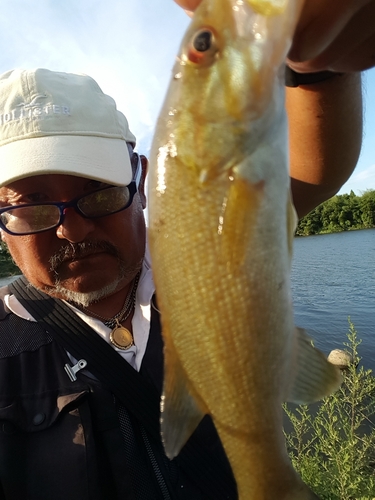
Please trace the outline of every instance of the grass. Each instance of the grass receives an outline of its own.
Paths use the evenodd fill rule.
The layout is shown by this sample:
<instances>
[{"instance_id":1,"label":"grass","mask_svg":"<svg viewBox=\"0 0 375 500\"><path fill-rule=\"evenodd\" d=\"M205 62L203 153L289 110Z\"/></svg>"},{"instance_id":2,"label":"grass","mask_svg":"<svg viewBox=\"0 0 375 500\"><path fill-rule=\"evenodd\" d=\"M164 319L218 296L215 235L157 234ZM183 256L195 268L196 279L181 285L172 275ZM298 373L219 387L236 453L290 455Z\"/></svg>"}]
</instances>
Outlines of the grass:
<instances>
[{"instance_id":1,"label":"grass","mask_svg":"<svg viewBox=\"0 0 375 500\"><path fill-rule=\"evenodd\" d=\"M300 406L294 409L289 405L283 406L291 424L291 431L285 433L288 450L293 464L306 484L323 500L375 500L375 378L370 370L366 370L360 363L358 348L361 342L349 317L349 330L345 346L350 353L353 361L347 369L342 386L336 393L326 398L317 407Z\"/></svg>"}]
</instances>

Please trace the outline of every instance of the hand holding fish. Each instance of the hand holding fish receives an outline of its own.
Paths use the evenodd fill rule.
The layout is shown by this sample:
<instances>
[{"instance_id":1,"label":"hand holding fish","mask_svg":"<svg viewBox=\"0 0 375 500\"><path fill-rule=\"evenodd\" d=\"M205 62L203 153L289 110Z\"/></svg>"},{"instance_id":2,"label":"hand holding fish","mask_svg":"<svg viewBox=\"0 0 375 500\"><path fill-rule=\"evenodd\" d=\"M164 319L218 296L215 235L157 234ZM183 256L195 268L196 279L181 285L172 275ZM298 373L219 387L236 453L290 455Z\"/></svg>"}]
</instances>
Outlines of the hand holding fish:
<instances>
[{"instance_id":1,"label":"hand holding fish","mask_svg":"<svg viewBox=\"0 0 375 500\"><path fill-rule=\"evenodd\" d=\"M375 66L375 0L305 0L304 7L300 16L295 32L288 62L294 70L302 73L329 70L337 72L348 72L361 71ZM202 0L174 0L187 11L194 11Z\"/></svg>"},{"instance_id":2,"label":"hand holding fish","mask_svg":"<svg viewBox=\"0 0 375 500\"><path fill-rule=\"evenodd\" d=\"M361 71L375 66L375 0L306 0L295 33L291 50L289 54L290 65L298 72L310 72L328 70L339 72L346 72Z\"/></svg>"},{"instance_id":3,"label":"hand holding fish","mask_svg":"<svg viewBox=\"0 0 375 500\"><path fill-rule=\"evenodd\" d=\"M347 0L338 4L325 0L305 0L305 6L297 24L293 44L293 52L302 51L303 40L300 36L301 27L306 27L309 23L316 36L316 40L329 34L328 20L332 18L337 19L350 11L348 22L339 36L340 42L327 47L322 57L330 54L331 46L340 47L340 68L328 62L326 66L319 65L321 61L320 56L303 63L290 59L289 63L300 72L325 70L330 68L339 71L352 71L342 76L327 80L318 85L314 85L314 92L309 91L311 87L288 88L286 105L290 130L290 172L293 200L299 217L304 216L318 205L337 193L353 172L358 160L362 138L362 97L360 72L352 72L359 68L364 70L366 63L360 62L367 52L369 58L375 42L369 37L360 59L355 61L355 66L342 67L345 57L362 38L363 26L355 24L354 10L358 7L358 17L366 13L365 8L374 8L374 0L370 2ZM182 7L193 12L202 0L174 0ZM370 23L371 32L374 14L370 14L364 26ZM354 26L350 28L352 21Z\"/></svg>"}]
</instances>

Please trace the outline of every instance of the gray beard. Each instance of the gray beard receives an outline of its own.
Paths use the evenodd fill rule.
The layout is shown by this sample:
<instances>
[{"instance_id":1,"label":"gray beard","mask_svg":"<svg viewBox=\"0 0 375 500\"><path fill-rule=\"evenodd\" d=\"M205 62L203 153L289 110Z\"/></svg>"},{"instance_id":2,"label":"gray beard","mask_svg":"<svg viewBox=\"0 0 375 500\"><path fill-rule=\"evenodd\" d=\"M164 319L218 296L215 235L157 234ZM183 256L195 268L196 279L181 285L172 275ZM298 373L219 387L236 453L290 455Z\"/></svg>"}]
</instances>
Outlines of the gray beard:
<instances>
[{"instance_id":1,"label":"gray beard","mask_svg":"<svg viewBox=\"0 0 375 500\"><path fill-rule=\"evenodd\" d=\"M54 286L46 287L43 291L48 294L56 295L68 301L86 308L92 304L98 302L112 294L117 288L121 281L127 278L129 282L137 273L141 269L142 261L130 269L118 254L116 248L106 242L93 242L73 244L68 244L63 247L54 255L50 258L51 270L55 275L55 281ZM62 283L59 277L58 270L59 264L76 256L83 256L94 249L104 250L117 257L119 264L119 272L117 278L111 283L97 290L89 292L78 292L67 289Z\"/></svg>"},{"instance_id":2,"label":"gray beard","mask_svg":"<svg viewBox=\"0 0 375 500\"><path fill-rule=\"evenodd\" d=\"M93 291L89 292L79 292L73 291L66 289L57 278L53 291L67 301L72 302L78 305L86 308L92 304L98 302L102 299L110 295L115 291L121 280L125 277L125 273L120 273L117 279L113 282L98 290Z\"/></svg>"}]
</instances>

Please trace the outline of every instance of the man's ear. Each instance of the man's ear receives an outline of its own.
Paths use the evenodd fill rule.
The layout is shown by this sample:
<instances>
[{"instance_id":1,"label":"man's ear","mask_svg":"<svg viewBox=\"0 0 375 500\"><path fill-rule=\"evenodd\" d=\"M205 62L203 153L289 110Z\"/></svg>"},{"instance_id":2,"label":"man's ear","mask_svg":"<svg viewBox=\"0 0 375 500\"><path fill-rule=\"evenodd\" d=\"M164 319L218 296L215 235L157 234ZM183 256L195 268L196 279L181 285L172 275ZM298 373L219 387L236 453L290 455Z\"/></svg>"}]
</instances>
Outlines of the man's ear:
<instances>
[{"instance_id":1,"label":"man's ear","mask_svg":"<svg viewBox=\"0 0 375 500\"><path fill-rule=\"evenodd\" d=\"M146 208L147 204L146 196L145 191L145 182L148 169L148 164L149 164L148 160L144 155L140 155L140 157L142 168L142 174L138 190L141 201L144 210Z\"/></svg>"}]
</instances>

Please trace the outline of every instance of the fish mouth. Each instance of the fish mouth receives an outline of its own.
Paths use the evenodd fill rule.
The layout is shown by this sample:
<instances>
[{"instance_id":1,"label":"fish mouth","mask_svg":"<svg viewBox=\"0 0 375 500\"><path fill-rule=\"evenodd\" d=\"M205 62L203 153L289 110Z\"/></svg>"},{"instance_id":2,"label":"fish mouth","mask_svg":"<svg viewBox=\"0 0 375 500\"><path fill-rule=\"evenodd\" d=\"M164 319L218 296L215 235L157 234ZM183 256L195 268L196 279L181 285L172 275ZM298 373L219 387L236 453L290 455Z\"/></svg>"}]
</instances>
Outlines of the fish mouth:
<instances>
[{"instance_id":1,"label":"fish mouth","mask_svg":"<svg viewBox=\"0 0 375 500\"><path fill-rule=\"evenodd\" d=\"M49 260L50 266L50 270L55 273L56 273L60 266L66 263L74 263L72 262L83 260L87 258L101 254L106 254L111 255L118 259L120 258L119 253L114 245L106 241L88 241L90 242L74 243L70 243L59 248L60 249L51 256Z\"/></svg>"}]
</instances>

